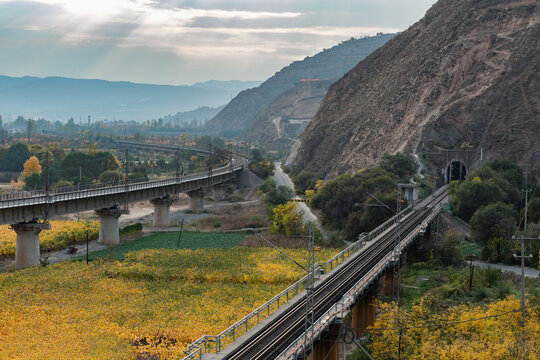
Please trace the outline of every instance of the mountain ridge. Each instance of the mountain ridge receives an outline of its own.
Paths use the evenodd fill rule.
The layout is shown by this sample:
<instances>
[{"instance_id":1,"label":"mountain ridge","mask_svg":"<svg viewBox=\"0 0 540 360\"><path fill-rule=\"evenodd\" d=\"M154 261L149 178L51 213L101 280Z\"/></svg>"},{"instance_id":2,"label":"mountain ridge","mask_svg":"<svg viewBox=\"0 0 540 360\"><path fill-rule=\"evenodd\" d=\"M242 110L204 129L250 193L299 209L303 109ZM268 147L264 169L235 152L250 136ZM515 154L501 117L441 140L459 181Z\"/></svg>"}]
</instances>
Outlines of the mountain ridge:
<instances>
[{"instance_id":1,"label":"mountain ridge","mask_svg":"<svg viewBox=\"0 0 540 360\"><path fill-rule=\"evenodd\" d=\"M530 162L540 148L538 136L533 135L540 133L540 120L539 79L540 57L538 53L540 34L538 5L533 1L525 0L457 0L447 1L439 0L422 19L375 51L332 85L312 121L301 137L301 144L296 160L298 166L314 171L325 177L331 177L376 165L385 153L437 151L444 148L483 148L484 158L505 157L520 163Z\"/></svg>"},{"instance_id":2,"label":"mountain ridge","mask_svg":"<svg viewBox=\"0 0 540 360\"><path fill-rule=\"evenodd\" d=\"M245 131L254 126L253 122L261 110L276 97L303 79L336 80L374 50L379 47L396 34L380 34L376 36L357 39L352 38L312 56L308 56L302 60L293 62L276 73L256 88L248 89L241 92L227 104L225 108L207 123L207 129L219 134L221 131L233 129L245 135Z\"/></svg>"},{"instance_id":3,"label":"mountain ridge","mask_svg":"<svg viewBox=\"0 0 540 360\"><path fill-rule=\"evenodd\" d=\"M225 82L216 81L212 82L199 83L195 86L191 85L166 85L142 84L124 81L110 81L98 79L78 79L54 76L42 78L28 76L19 78L4 76L0 76L0 112L5 116L15 117L21 115L28 117L44 117L54 120L66 120L70 117L85 117L89 115L96 119L115 118L143 121L150 118L157 118L164 114L192 110L200 106L221 106L240 91L247 87L252 87L260 82L243 82L239 81Z\"/></svg>"}]
</instances>

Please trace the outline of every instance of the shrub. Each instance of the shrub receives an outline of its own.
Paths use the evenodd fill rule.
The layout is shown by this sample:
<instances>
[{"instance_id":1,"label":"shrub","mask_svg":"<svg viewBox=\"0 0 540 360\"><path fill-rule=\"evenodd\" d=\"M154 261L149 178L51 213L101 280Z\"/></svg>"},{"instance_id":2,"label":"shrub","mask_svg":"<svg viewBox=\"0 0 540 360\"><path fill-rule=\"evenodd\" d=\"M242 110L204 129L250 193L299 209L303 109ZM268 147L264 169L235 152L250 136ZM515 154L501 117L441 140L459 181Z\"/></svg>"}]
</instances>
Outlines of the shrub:
<instances>
[{"instance_id":1,"label":"shrub","mask_svg":"<svg viewBox=\"0 0 540 360\"><path fill-rule=\"evenodd\" d=\"M510 205L497 202L497 203L488 205L481 208L476 211L470 222L471 226L471 233L474 240L485 246L484 252L487 257L493 260L501 260L505 256L511 256L511 249L514 245L510 238L513 232L515 225L514 220L515 212Z\"/></svg>"},{"instance_id":2,"label":"shrub","mask_svg":"<svg viewBox=\"0 0 540 360\"><path fill-rule=\"evenodd\" d=\"M399 178L403 178L411 175L414 173L415 169L414 161L410 155L401 154L399 153L392 155L385 153L382 161L380 167L384 170L392 174L393 174Z\"/></svg>"},{"instance_id":3,"label":"shrub","mask_svg":"<svg viewBox=\"0 0 540 360\"><path fill-rule=\"evenodd\" d=\"M484 181L480 179L474 179L471 181L467 181L460 186L455 196L452 200L452 207L455 214L464 220L469 221L477 209L483 206L500 201L501 199L501 192L499 188L492 183Z\"/></svg>"},{"instance_id":4,"label":"shrub","mask_svg":"<svg viewBox=\"0 0 540 360\"><path fill-rule=\"evenodd\" d=\"M125 226L120 229L120 235L125 235L142 231L143 227L142 223L136 222L138 223L130 224Z\"/></svg>"}]
</instances>

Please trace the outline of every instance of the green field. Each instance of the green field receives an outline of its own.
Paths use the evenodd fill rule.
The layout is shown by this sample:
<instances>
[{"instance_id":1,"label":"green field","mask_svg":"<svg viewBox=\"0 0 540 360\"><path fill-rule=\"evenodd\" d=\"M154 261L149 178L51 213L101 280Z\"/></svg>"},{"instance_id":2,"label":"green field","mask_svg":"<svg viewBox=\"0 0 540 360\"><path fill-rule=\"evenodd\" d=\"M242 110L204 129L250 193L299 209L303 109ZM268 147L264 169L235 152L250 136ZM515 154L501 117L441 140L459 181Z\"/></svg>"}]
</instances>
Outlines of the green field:
<instances>
[{"instance_id":1,"label":"green field","mask_svg":"<svg viewBox=\"0 0 540 360\"><path fill-rule=\"evenodd\" d=\"M231 233L187 232L183 232L179 242L179 232L160 232L131 241L124 242L119 245L103 250L90 253L90 259L103 258L109 257L119 259L123 258L126 253L146 249L176 249L179 243L178 249L190 249L215 248L232 248L241 243L241 242L247 234Z\"/></svg>"}]
</instances>

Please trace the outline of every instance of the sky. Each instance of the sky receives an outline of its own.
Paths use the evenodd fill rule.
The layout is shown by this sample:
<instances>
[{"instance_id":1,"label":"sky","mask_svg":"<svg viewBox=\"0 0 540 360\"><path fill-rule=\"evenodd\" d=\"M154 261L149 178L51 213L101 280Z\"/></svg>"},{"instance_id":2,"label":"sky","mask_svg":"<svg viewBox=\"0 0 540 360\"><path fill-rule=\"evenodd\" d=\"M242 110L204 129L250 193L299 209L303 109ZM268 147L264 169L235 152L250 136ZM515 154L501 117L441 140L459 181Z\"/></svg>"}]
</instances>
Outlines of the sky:
<instances>
[{"instance_id":1,"label":"sky","mask_svg":"<svg viewBox=\"0 0 540 360\"><path fill-rule=\"evenodd\" d=\"M0 75L17 76L61 76L77 78L95 78L116 81L178 85L210 80L264 80L295 60L300 60L353 37L403 31L423 16L436 0L156 0L38 0L18 1L0 0Z\"/></svg>"}]
</instances>

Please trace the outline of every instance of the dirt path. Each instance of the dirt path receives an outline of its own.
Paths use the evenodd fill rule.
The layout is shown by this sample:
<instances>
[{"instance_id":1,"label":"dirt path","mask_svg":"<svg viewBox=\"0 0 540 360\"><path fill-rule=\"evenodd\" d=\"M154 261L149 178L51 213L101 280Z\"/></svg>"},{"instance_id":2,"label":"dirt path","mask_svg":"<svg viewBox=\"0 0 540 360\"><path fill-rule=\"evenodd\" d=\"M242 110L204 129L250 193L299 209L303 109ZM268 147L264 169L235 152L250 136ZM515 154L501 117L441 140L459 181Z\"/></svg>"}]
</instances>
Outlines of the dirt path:
<instances>
[{"instance_id":1,"label":"dirt path","mask_svg":"<svg viewBox=\"0 0 540 360\"><path fill-rule=\"evenodd\" d=\"M491 267L499 269L503 271L509 271L521 275L521 266L515 266L502 264L498 264L488 263L480 261L473 261L473 266L484 268ZM525 277L533 278L537 278L539 275L539 271L536 269L525 267Z\"/></svg>"},{"instance_id":2,"label":"dirt path","mask_svg":"<svg viewBox=\"0 0 540 360\"><path fill-rule=\"evenodd\" d=\"M304 218L304 222L314 222L317 226L321 233L324 239L328 240L330 238L328 234L322 227L317 217L311 210L306 203L302 202L297 202L298 206L302 213ZM283 185L288 187L294 190L294 185L292 181L288 175L282 171L281 162L274 162L275 170L273 178L277 185Z\"/></svg>"}]
</instances>

